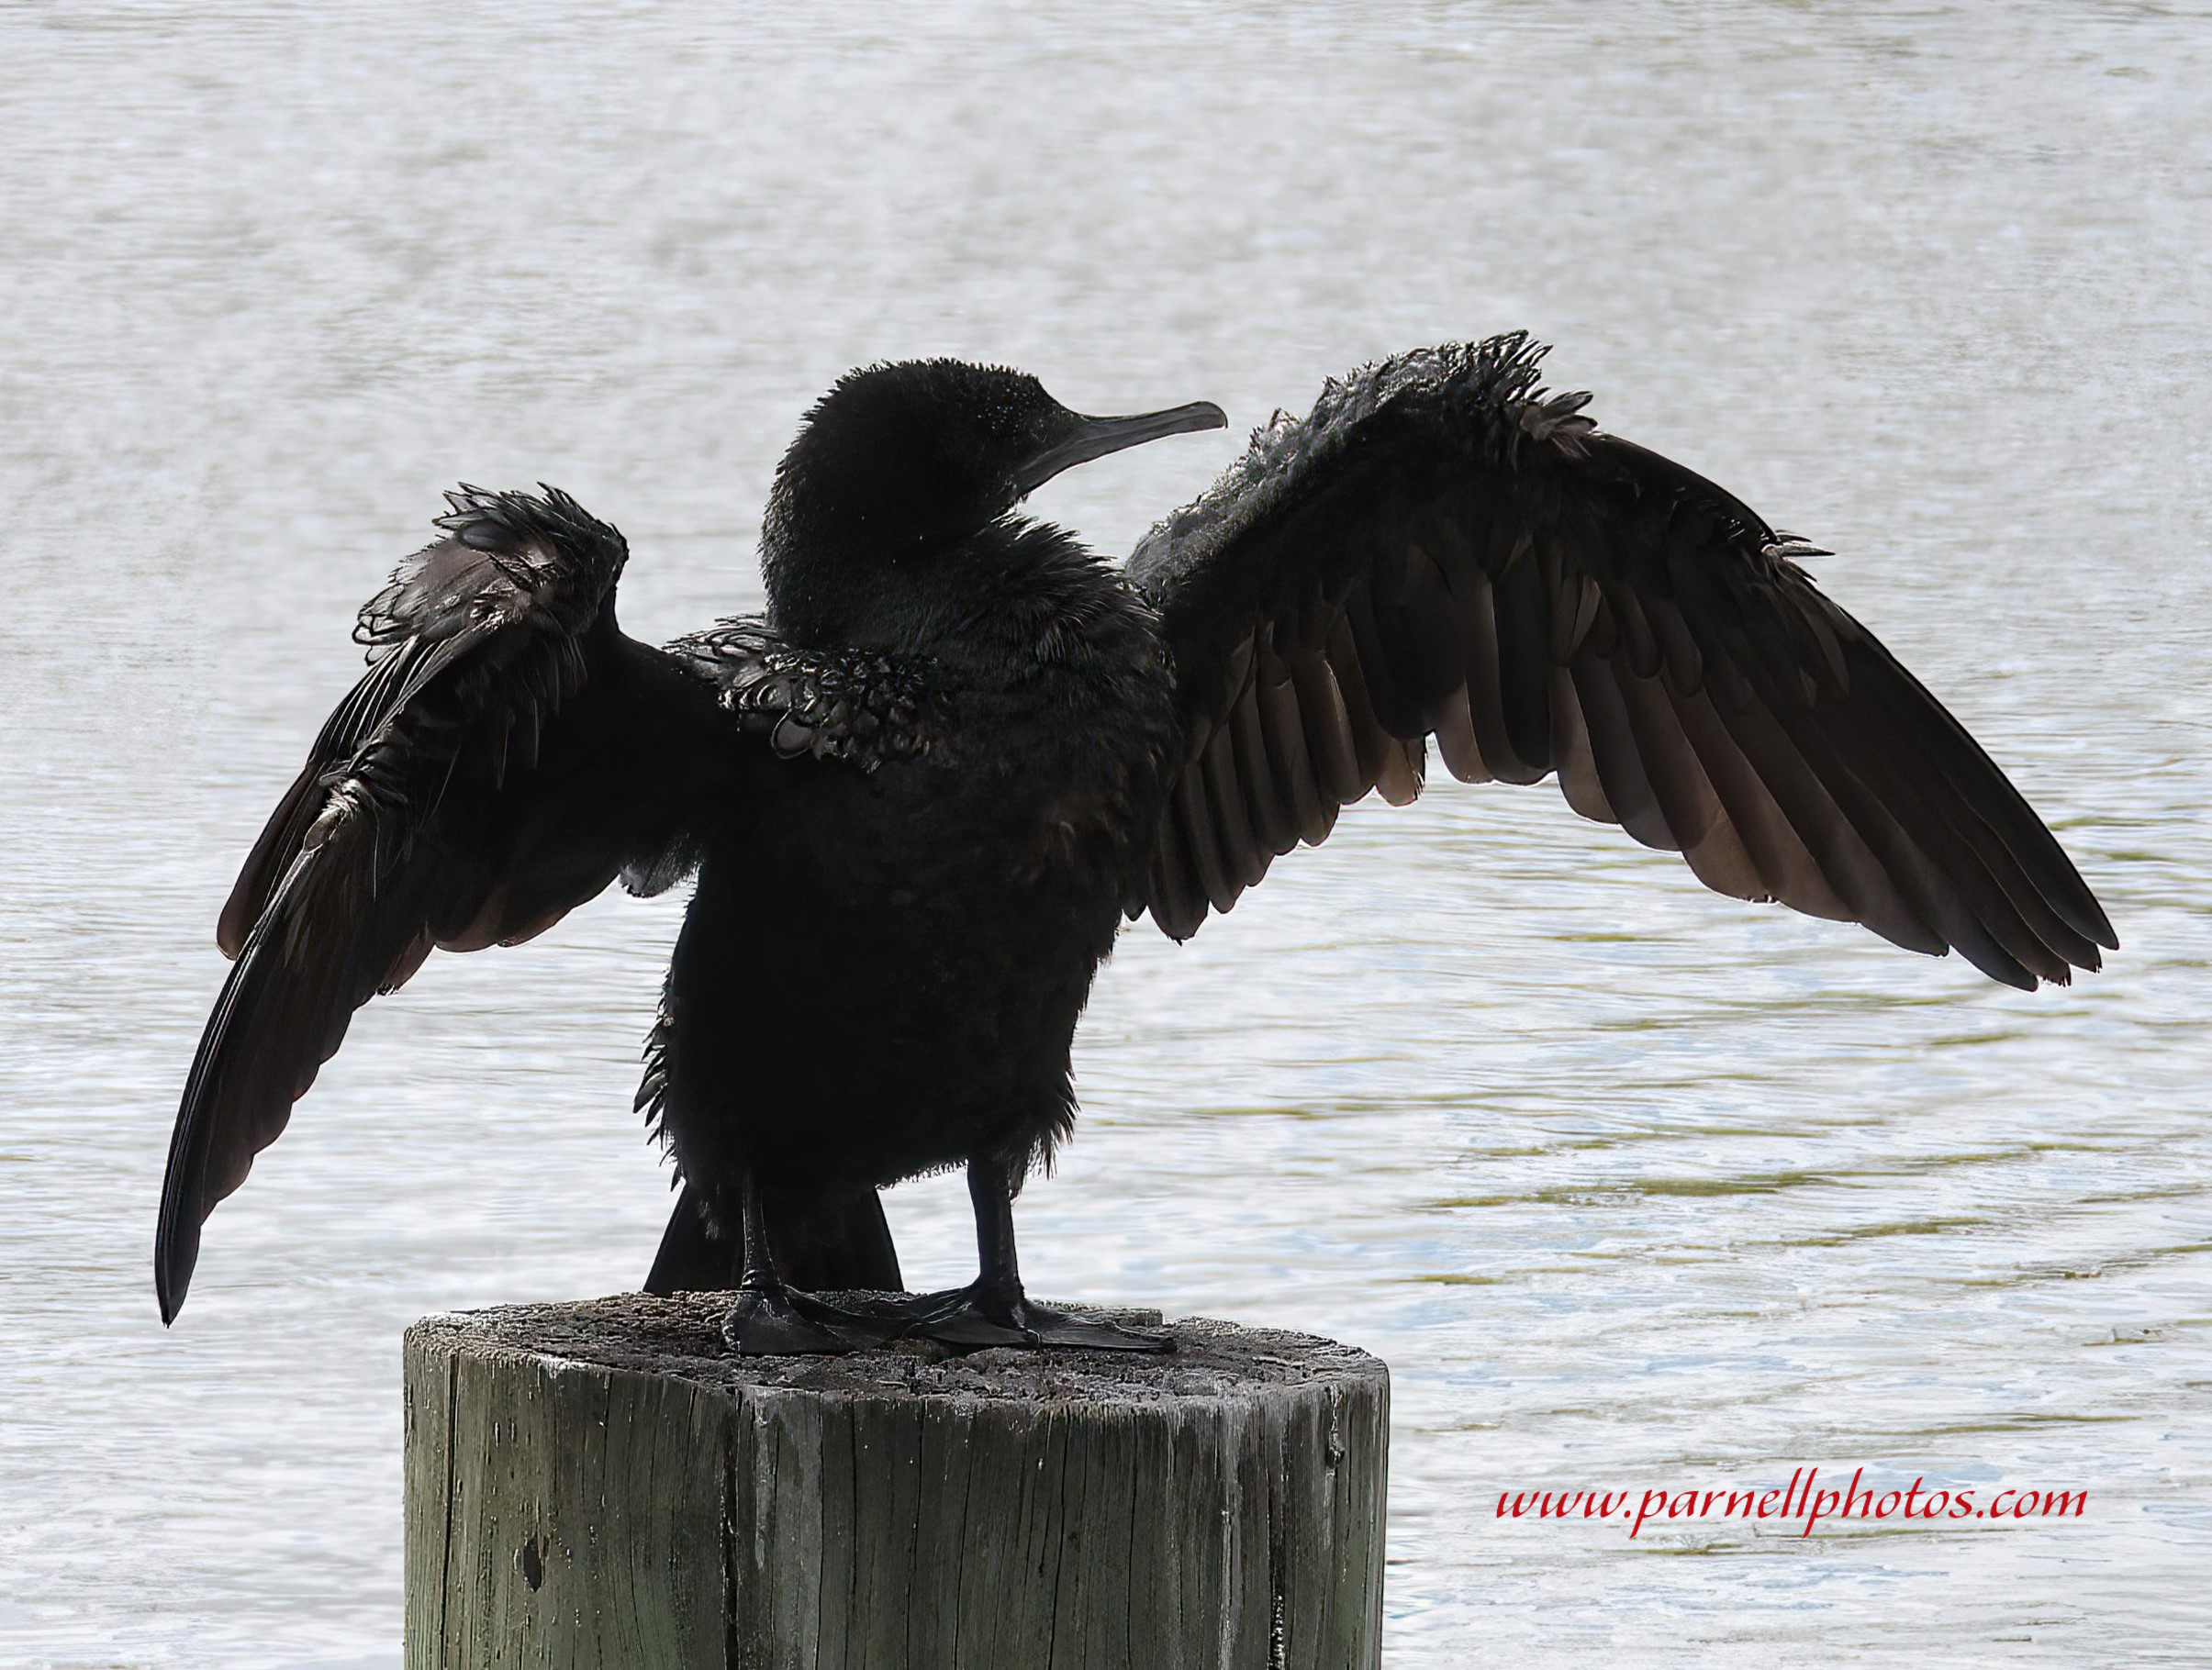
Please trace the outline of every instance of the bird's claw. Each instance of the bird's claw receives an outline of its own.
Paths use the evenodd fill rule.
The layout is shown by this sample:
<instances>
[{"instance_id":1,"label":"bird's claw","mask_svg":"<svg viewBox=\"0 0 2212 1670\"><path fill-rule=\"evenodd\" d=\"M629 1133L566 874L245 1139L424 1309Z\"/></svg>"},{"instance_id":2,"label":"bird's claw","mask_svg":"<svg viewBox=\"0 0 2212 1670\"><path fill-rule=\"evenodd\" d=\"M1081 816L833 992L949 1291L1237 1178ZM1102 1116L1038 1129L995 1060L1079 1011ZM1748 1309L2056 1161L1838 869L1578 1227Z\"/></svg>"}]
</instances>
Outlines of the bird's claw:
<instances>
[{"instance_id":1,"label":"bird's claw","mask_svg":"<svg viewBox=\"0 0 2212 1670\"><path fill-rule=\"evenodd\" d=\"M741 1289L721 1325L724 1340L738 1354L752 1356L849 1353L880 1344L899 1333L895 1325L848 1311L792 1290Z\"/></svg>"},{"instance_id":2,"label":"bird's claw","mask_svg":"<svg viewBox=\"0 0 2212 1670\"><path fill-rule=\"evenodd\" d=\"M1173 1335L1165 1331L1126 1328L1111 1322L1089 1320L1031 1305L1025 1330L1032 1343L1063 1348L1160 1353L1173 1353L1177 1347Z\"/></svg>"},{"instance_id":3,"label":"bird's claw","mask_svg":"<svg viewBox=\"0 0 2212 1670\"><path fill-rule=\"evenodd\" d=\"M1173 1335L1078 1318L1031 1301L1018 1290L1010 1296L977 1287L928 1297L915 1307L904 1327L904 1337L926 1339L961 1349L1057 1347L1165 1353L1176 1349Z\"/></svg>"}]
</instances>

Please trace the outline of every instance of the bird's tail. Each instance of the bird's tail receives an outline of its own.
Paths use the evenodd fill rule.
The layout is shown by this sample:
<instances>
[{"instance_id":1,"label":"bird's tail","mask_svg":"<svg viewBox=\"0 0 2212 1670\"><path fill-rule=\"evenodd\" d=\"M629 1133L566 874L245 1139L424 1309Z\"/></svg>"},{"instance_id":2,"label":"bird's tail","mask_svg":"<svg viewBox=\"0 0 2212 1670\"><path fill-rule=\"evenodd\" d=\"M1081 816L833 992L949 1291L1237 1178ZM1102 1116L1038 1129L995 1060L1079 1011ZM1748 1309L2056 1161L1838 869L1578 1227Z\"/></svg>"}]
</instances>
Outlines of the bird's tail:
<instances>
[{"instance_id":1,"label":"bird's tail","mask_svg":"<svg viewBox=\"0 0 2212 1670\"><path fill-rule=\"evenodd\" d=\"M761 1193L771 1250L779 1275L792 1286L810 1291L903 1291L897 1254L876 1188L863 1184L802 1191L765 1187ZM709 1212L698 1193L687 1182L683 1187L642 1291L653 1295L729 1290L738 1286L743 1265L742 1228L734 1209L718 1216Z\"/></svg>"}]
</instances>

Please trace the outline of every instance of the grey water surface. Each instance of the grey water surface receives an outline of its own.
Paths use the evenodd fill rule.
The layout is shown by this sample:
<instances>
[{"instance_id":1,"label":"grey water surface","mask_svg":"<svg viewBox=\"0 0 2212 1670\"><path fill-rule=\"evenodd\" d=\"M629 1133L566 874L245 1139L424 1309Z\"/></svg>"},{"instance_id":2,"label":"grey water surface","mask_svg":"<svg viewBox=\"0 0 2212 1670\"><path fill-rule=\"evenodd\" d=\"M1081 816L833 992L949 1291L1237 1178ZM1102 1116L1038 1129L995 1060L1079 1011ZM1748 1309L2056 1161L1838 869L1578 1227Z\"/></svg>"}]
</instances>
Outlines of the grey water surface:
<instances>
[{"instance_id":1,"label":"grey water surface","mask_svg":"<svg viewBox=\"0 0 2212 1670\"><path fill-rule=\"evenodd\" d=\"M931 351L1014 361L1089 410L1220 400L1240 430L1376 353L1525 324L1604 423L1708 473L1839 554L1814 564L2010 768L2107 900L2126 949L2073 989L2025 996L1858 931L1705 894L1677 861L1570 815L1553 790L1437 784L1413 810L1364 807L1183 949L1136 927L1100 981L1078 1045L1079 1135L1020 1208L1034 1290L1309 1328L1381 1353L1396 1372L1388 1659L1391 1665L2201 1664L2212 1655L2212 1034L2207 513L2212 511L2212 16L2159 6L798 6L11 4L0 29L0 1661L53 1665L395 1665L399 1616L399 1332L427 1310L619 1290L642 1276L667 1206L667 1176L629 1111L638 1049L681 902L602 898L527 949L440 960L367 1014L246 1188L211 1220L191 1308L164 1333L148 1276L156 1193L173 1102L221 970L211 926L236 861L357 662L349 619L456 481L561 484L631 537L625 625L657 638L757 602L754 531L771 468L805 403L851 363ZM1500 1520L1501 1492L1775 1486L1811 1465L1900 1487L2088 1490L2080 1519L1827 1525ZM1115 552L1212 478L1237 441L1209 434L1101 462L1055 484L1038 506ZM910 1280L962 1280L973 1255L956 1180L890 1196Z\"/></svg>"}]
</instances>

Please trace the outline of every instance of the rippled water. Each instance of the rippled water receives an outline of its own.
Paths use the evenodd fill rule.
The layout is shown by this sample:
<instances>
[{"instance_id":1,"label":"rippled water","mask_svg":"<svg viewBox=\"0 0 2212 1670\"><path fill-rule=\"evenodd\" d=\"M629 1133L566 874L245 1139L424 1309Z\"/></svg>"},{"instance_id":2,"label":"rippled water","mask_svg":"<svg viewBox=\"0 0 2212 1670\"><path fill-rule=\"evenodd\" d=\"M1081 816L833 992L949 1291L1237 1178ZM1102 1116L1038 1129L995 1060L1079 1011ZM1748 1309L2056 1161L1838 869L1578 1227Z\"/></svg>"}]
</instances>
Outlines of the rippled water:
<instances>
[{"instance_id":1,"label":"rippled water","mask_svg":"<svg viewBox=\"0 0 2212 1670\"><path fill-rule=\"evenodd\" d=\"M281 1144L211 1223L192 1308L173 1333L156 1323L147 1254L173 1097L220 973L210 926L234 863L352 666L348 618L456 479L563 484L632 537L626 624L665 635L755 600L752 538L769 469L803 404L851 362L932 351L1013 360L1092 410L1213 397L1246 424L1378 351L1528 324L1608 425L1676 455L1843 553L1816 565L2012 768L2104 895L2127 946L2105 976L2030 998L1844 929L1731 903L1541 791L1440 786L1409 813L1364 808L1184 950L1134 931L1100 983L1078 1050L1087 1119L1058 1175L1024 1197L1025 1257L1036 1289L1314 1328L1380 1351L1396 1370L1389 1661L1737 1664L2203 1662L2212 1541L2206 696L2212 22L2201 9L1633 6L707 8L192 7L0 6L0 1657L39 1664L395 1664L398 1622L398 1332L428 1309L615 1290L642 1275L667 1199L628 1102L676 908L607 898L526 951L445 960L363 1018ZM1760 1484L1862 1464L1894 1482L2090 1490L2079 1522L1822 1534L1498 1522L1501 1489ZM1234 443L1209 435L1096 464L1043 504L1113 551L1204 484ZM911 1277L957 1280L970 1250L956 1185L891 1197Z\"/></svg>"}]
</instances>

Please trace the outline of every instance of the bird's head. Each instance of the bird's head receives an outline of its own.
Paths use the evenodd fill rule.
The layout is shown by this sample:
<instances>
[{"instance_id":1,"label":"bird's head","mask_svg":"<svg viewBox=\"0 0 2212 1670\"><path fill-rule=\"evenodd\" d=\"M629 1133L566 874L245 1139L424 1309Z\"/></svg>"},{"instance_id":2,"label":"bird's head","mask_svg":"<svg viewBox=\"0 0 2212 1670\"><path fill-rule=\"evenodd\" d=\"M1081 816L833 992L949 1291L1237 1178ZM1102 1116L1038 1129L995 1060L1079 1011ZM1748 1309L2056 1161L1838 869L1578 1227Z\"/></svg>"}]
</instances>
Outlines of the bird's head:
<instances>
[{"instance_id":1,"label":"bird's head","mask_svg":"<svg viewBox=\"0 0 2212 1670\"><path fill-rule=\"evenodd\" d=\"M1043 484L1070 467L1163 436L1225 426L1223 410L1206 401L1129 417L1090 418L1063 406L1029 373L947 359L877 365L846 374L810 410L779 466L765 527L764 565L771 603L788 629L805 640L838 634L854 590L894 583L893 573L922 577Z\"/></svg>"}]
</instances>

